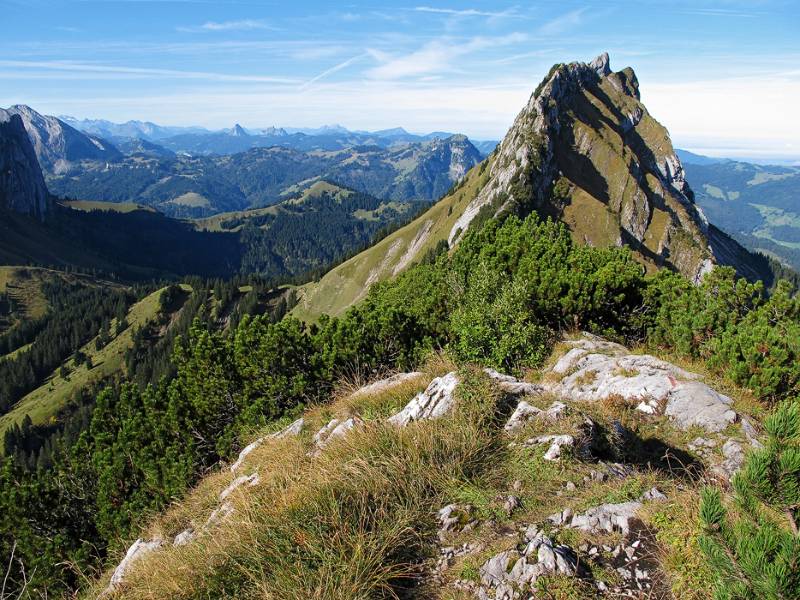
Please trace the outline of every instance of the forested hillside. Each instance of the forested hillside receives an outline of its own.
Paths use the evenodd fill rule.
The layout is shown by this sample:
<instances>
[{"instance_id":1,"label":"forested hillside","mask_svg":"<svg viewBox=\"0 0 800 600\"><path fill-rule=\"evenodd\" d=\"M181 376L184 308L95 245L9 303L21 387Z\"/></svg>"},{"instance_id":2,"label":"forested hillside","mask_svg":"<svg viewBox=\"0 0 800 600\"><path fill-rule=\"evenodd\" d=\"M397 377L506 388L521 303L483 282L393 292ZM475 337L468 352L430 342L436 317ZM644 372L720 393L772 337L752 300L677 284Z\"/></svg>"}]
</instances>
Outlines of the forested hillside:
<instances>
[{"instance_id":1,"label":"forested hillside","mask_svg":"<svg viewBox=\"0 0 800 600\"><path fill-rule=\"evenodd\" d=\"M800 267L800 184L800 169L794 167L764 166L732 161L722 161L704 165L687 164L686 169L687 177L696 190L698 203L702 206L711 221L732 235L751 250L757 250L777 258L796 270Z\"/></svg>"},{"instance_id":2,"label":"forested hillside","mask_svg":"<svg viewBox=\"0 0 800 600\"><path fill-rule=\"evenodd\" d=\"M117 202L136 202L157 208L161 212L174 217L202 217L220 213L276 204L314 180L327 179L387 201L431 201L437 199L483 157L463 135L446 139L391 147L357 146L334 150L305 152L283 147L257 148L233 155L202 157L133 155L116 162L85 162L66 174L47 178L51 193L72 199Z\"/></svg>"}]
</instances>

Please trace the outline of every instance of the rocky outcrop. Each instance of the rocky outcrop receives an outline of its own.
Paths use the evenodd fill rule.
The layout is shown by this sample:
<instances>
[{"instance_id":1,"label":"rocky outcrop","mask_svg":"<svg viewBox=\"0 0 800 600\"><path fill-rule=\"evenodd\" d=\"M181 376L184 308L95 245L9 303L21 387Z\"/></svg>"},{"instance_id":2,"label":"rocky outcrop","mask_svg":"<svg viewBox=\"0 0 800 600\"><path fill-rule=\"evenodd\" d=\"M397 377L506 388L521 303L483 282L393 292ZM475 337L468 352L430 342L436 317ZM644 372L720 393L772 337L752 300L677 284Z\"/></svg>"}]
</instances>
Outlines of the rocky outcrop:
<instances>
[{"instance_id":1,"label":"rocky outcrop","mask_svg":"<svg viewBox=\"0 0 800 600\"><path fill-rule=\"evenodd\" d=\"M530 421L543 419L551 423L559 420L568 410L565 404L557 401L552 403L548 409L542 410L537 407L530 404L526 400L521 400L503 428L508 432L513 432L522 428Z\"/></svg>"},{"instance_id":2,"label":"rocky outcrop","mask_svg":"<svg viewBox=\"0 0 800 600\"><path fill-rule=\"evenodd\" d=\"M400 373L375 381L360 388L351 394L353 398L373 395L385 392L405 383L418 379L424 376L423 372L413 371L415 372Z\"/></svg>"},{"instance_id":3,"label":"rocky outcrop","mask_svg":"<svg viewBox=\"0 0 800 600\"><path fill-rule=\"evenodd\" d=\"M129 548L124 558L115 569L112 575L109 586L101 596L105 596L112 593L120 586L124 583L126 577L135 564L145 557L161 548L164 544L163 540L159 538L146 541L142 539L138 539Z\"/></svg>"},{"instance_id":4,"label":"rocky outcrop","mask_svg":"<svg viewBox=\"0 0 800 600\"><path fill-rule=\"evenodd\" d=\"M460 380L454 371L443 376L435 378L424 391L416 396L399 412L388 419L389 424L403 427L416 421L439 418L451 411L455 404L454 391Z\"/></svg>"},{"instance_id":5,"label":"rocky outcrop","mask_svg":"<svg viewBox=\"0 0 800 600\"><path fill-rule=\"evenodd\" d=\"M19 116L0 109L0 208L6 208L13 211L41 218L46 214L48 206L48 191L32 145L28 136L22 120Z\"/></svg>"},{"instance_id":6,"label":"rocky outcrop","mask_svg":"<svg viewBox=\"0 0 800 600\"><path fill-rule=\"evenodd\" d=\"M42 115L26 105L16 105L7 109L8 113L17 115L22 119L42 170L54 174L63 174L69 171L72 165L82 160L113 161L121 159L122 155L117 148L107 141L95 136L79 131L55 117Z\"/></svg>"},{"instance_id":7,"label":"rocky outcrop","mask_svg":"<svg viewBox=\"0 0 800 600\"><path fill-rule=\"evenodd\" d=\"M480 568L480 585L468 586L478 599L493 598L507 600L521 598L523 590L531 590L540 577L554 574L572 577L578 573L577 555L569 546L557 543L534 526L530 526L523 531L518 548L501 552L488 559Z\"/></svg>"},{"instance_id":8,"label":"rocky outcrop","mask_svg":"<svg viewBox=\"0 0 800 600\"><path fill-rule=\"evenodd\" d=\"M543 385L549 392L576 401L598 401L616 397L636 406L638 410L650 414L666 415L683 430L696 426L711 432L720 432L737 420L737 414L731 407L731 399L698 380L699 376L652 356L631 354L622 346L584 334L582 338L566 342L572 348L558 360L550 371L555 377Z\"/></svg>"},{"instance_id":9,"label":"rocky outcrop","mask_svg":"<svg viewBox=\"0 0 800 600\"><path fill-rule=\"evenodd\" d=\"M260 478L257 473L253 473L247 476L240 476L234 479L230 485L219 494L219 499L221 502L226 500L231 494L241 486L246 485L249 487L254 487L260 483Z\"/></svg>"},{"instance_id":10,"label":"rocky outcrop","mask_svg":"<svg viewBox=\"0 0 800 600\"><path fill-rule=\"evenodd\" d=\"M314 436L313 440L314 444L314 448L309 454L316 457L334 441L345 436L350 431L356 428L363 427L364 421L356 415L345 419L334 418L319 430Z\"/></svg>"},{"instance_id":11,"label":"rocky outcrop","mask_svg":"<svg viewBox=\"0 0 800 600\"><path fill-rule=\"evenodd\" d=\"M531 394L539 393L543 390L542 386L518 380L512 376L507 375L490 368L485 368L484 371L496 384L499 388L507 393L514 395Z\"/></svg>"}]
</instances>

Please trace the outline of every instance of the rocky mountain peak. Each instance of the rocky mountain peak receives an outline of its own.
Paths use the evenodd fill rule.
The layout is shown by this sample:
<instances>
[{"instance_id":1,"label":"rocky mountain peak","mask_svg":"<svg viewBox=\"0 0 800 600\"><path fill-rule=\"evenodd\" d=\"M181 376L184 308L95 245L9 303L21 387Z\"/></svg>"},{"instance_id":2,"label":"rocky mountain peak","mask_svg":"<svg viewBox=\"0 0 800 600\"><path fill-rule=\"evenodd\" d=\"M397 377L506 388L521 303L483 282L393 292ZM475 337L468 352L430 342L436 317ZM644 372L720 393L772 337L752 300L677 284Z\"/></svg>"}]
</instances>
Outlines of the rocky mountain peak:
<instances>
[{"instance_id":1,"label":"rocky mountain peak","mask_svg":"<svg viewBox=\"0 0 800 600\"><path fill-rule=\"evenodd\" d=\"M245 137L249 135L242 126L237 123L238 124L235 124L231 131L231 135L238 137Z\"/></svg>"},{"instance_id":2,"label":"rocky mountain peak","mask_svg":"<svg viewBox=\"0 0 800 600\"><path fill-rule=\"evenodd\" d=\"M612 72L610 68L610 61L608 53L604 52L589 63L589 67L595 70L598 75L602 77L609 75Z\"/></svg>"},{"instance_id":3,"label":"rocky mountain peak","mask_svg":"<svg viewBox=\"0 0 800 600\"><path fill-rule=\"evenodd\" d=\"M19 115L0 109L0 206L18 212L41 218L43 218L47 210L48 193L37 158L22 119Z\"/></svg>"},{"instance_id":4,"label":"rocky mountain peak","mask_svg":"<svg viewBox=\"0 0 800 600\"><path fill-rule=\"evenodd\" d=\"M578 241L597 246L630 245L646 265L673 267L696 281L718 261L707 238L708 223L696 203L666 129L650 115L640 100L637 75L629 68L613 73L607 52L588 63L577 62L555 65L534 92L490 161L490 178L451 229L448 242L453 245L481 210L490 210L494 214L535 210L566 222Z\"/></svg>"},{"instance_id":5,"label":"rocky mountain peak","mask_svg":"<svg viewBox=\"0 0 800 600\"><path fill-rule=\"evenodd\" d=\"M22 119L42 170L55 174L61 174L69 171L73 163L83 160L92 160L115 161L122 157L121 153L109 142L101 138L80 131L56 117L43 115L26 105L16 105L8 108L8 113L17 115Z\"/></svg>"}]
</instances>

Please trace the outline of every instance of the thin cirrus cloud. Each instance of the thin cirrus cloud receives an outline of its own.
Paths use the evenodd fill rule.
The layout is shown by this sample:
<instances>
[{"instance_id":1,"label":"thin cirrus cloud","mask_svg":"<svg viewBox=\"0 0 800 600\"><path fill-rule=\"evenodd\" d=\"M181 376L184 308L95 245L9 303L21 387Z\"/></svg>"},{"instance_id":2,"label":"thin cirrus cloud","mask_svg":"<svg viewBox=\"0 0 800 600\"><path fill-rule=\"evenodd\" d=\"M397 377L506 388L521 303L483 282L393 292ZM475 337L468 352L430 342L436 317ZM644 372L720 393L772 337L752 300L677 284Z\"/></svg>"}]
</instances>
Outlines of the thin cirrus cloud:
<instances>
[{"instance_id":1,"label":"thin cirrus cloud","mask_svg":"<svg viewBox=\"0 0 800 600\"><path fill-rule=\"evenodd\" d=\"M300 86L300 90L304 90L321 80L335 73L344 69L370 55L367 53L362 53L344 61L328 69L317 75Z\"/></svg>"},{"instance_id":2,"label":"thin cirrus cloud","mask_svg":"<svg viewBox=\"0 0 800 600\"><path fill-rule=\"evenodd\" d=\"M243 31L269 30L274 31L278 29L263 20L245 19L241 20L226 21L220 22L210 21L197 26L188 26L176 27L177 31L191 33L230 32Z\"/></svg>"},{"instance_id":3,"label":"thin cirrus cloud","mask_svg":"<svg viewBox=\"0 0 800 600\"><path fill-rule=\"evenodd\" d=\"M471 8L467 9L455 9L441 8L426 6L416 6L413 11L419 12L439 14L457 17L481 17L500 18L513 16L517 13L514 9L510 9L503 11L485 11Z\"/></svg>"},{"instance_id":4,"label":"thin cirrus cloud","mask_svg":"<svg viewBox=\"0 0 800 600\"><path fill-rule=\"evenodd\" d=\"M295 84L300 83L297 79L260 75L242 75L211 72L135 67L111 66L76 62L56 61L36 61L0 60L0 67L22 69L29 79L34 74L31 70L40 71L42 78L52 77L50 73L62 71L93 74L97 76L105 74L117 78L128 76L132 78L155 78L194 79L216 81L285 84Z\"/></svg>"},{"instance_id":5,"label":"thin cirrus cloud","mask_svg":"<svg viewBox=\"0 0 800 600\"><path fill-rule=\"evenodd\" d=\"M578 27L582 24L584 14L587 8L582 8L567 12L545 23L538 29L538 33L542 35L557 35Z\"/></svg>"},{"instance_id":6,"label":"thin cirrus cloud","mask_svg":"<svg viewBox=\"0 0 800 600\"><path fill-rule=\"evenodd\" d=\"M512 33L504 36L492 37L476 37L466 41L444 38L431 41L411 53L398 56L391 55L383 51L372 49L367 51L380 65L367 70L366 75L372 79L390 80L424 76L455 70L455 60L481 50L519 43L527 39L526 35L519 33Z\"/></svg>"}]
</instances>

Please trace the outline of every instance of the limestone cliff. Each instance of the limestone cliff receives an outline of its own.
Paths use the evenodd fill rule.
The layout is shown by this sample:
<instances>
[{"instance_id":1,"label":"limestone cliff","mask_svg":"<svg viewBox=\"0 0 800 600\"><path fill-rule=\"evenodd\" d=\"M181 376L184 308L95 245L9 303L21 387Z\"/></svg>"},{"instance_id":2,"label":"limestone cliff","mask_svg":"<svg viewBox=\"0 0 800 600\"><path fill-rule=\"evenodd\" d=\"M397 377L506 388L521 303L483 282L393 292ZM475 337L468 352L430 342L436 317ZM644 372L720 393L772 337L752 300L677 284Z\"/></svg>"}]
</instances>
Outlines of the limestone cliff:
<instances>
[{"instance_id":1,"label":"limestone cliff","mask_svg":"<svg viewBox=\"0 0 800 600\"><path fill-rule=\"evenodd\" d=\"M47 210L48 200L48 192L32 145L29 139L21 118L0 109L0 208L6 208L43 219Z\"/></svg>"},{"instance_id":2,"label":"limestone cliff","mask_svg":"<svg viewBox=\"0 0 800 600\"><path fill-rule=\"evenodd\" d=\"M16 105L6 109L8 113L18 115L22 120L30 138L41 168L49 174L62 174L68 172L74 163L84 160L107 161L115 161L122 158L122 154L111 144L101 138L79 131L55 117L43 115L24 105Z\"/></svg>"}]
</instances>

